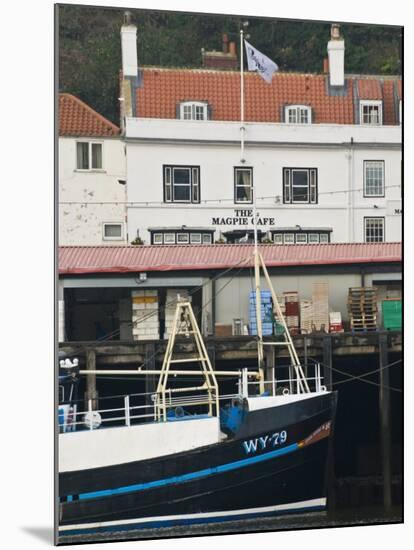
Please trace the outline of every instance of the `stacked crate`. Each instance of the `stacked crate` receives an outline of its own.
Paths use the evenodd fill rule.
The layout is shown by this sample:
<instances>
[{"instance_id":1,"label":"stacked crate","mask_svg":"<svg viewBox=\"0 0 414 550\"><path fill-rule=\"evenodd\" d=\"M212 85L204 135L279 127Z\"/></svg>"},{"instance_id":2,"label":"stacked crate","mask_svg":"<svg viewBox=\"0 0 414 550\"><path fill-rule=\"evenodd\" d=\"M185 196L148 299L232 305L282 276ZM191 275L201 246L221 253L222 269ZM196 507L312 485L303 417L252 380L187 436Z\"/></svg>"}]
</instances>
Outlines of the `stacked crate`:
<instances>
[{"instance_id":1,"label":"stacked crate","mask_svg":"<svg viewBox=\"0 0 414 550\"><path fill-rule=\"evenodd\" d=\"M273 334L273 320L274 322L272 300L270 291L262 290L261 293L261 311L262 329L262 333L264 336ZM249 316L250 334L254 335L258 335L256 312L256 292L251 290L249 298Z\"/></svg>"},{"instance_id":2,"label":"stacked crate","mask_svg":"<svg viewBox=\"0 0 414 550\"><path fill-rule=\"evenodd\" d=\"M344 332L342 321L341 312L330 312L329 315L329 332Z\"/></svg>"},{"instance_id":3,"label":"stacked crate","mask_svg":"<svg viewBox=\"0 0 414 550\"><path fill-rule=\"evenodd\" d=\"M282 323L277 319L276 312L274 315L274 333L275 335L279 335L284 333L284 327ZM283 318L285 318L286 311L285 300L284 296L277 296L278 303L282 314Z\"/></svg>"},{"instance_id":4,"label":"stacked crate","mask_svg":"<svg viewBox=\"0 0 414 550\"><path fill-rule=\"evenodd\" d=\"M402 304L401 300L395 299L387 299L382 302L383 325L385 330L401 330L402 326Z\"/></svg>"},{"instance_id":5,"label":"stacked crate","mask_svg":"<svg viewBox=\"0 0 414 550\"><path fill-rule=\"evenodd\" d=\"M290 292L284 292L285 310L285 319L288 329L291 334L298 334L300 329L299 320L299 296L297 291L292 291Z\"/></svg>"},{"instance_id":6,"label":"stacked crate","mask_svg":"<svg viewBox=\"0 0 414 550\"><path fill-rule=\"evenodd\" d=\"M301 334L308 334L312 332L313 318L313 305L311 300L300 300L300 326Z\"/></svg>"},{"instance_id":7,"label":"stacked crate","mask_svg":"<svg viewBox=\"0 0 414 550\"><path fill-rule=\"evenodd\" d=\"M313 282L312 302L313 306L313 313L312 318L314 330L328 332L329 328L329 289L328 282Z\"/></svg>"},{"instance_id":8,"label":"stacked crate","mask_svg":"<svg viewBox=\"0 0 414 550\"><path fill-rule=\"evenodd\" d=\"M174 319L177 305L178 299L187 301L190 300L189 294L186 289L168 289L166 295L165 318L165 327L164 338L168 339L171 334Z\"/></svg>"},{"instance_id":9,"label":"stacked crate","mask_svg":"<svg viewBox=\"0 0 414 550\"><path fill-rule=\"evenodd\" d=\"M159 337L159 315L158 294L157 290L132 290L132 328L133 340L157 340Z\"/></svg>"},{"instance_id":10,"label":"stacked crate","mask_svg":"<svg viewBox=\"0 0 414 550\"><path fill-rule=\"evenodd\" d=\"M372 331L377 330L377 291L376 287L358 287L356 288L349 288L348 299L348 308L350 324L351 331Z\"/></svg>"}]
</instances>

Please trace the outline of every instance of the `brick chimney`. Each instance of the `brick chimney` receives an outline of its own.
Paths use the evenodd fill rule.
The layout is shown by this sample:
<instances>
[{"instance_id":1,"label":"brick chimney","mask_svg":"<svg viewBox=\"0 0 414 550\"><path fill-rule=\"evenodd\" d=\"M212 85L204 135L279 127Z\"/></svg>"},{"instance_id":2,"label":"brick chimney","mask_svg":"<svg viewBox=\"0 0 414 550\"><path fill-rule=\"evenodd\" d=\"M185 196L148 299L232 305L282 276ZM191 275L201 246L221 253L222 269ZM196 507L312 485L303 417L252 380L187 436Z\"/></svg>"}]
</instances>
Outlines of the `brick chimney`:
<instances>
[{"instance_id":1,"label":"brick chimney","mask_svg":"<svg viewBox=\"0 0 414 550\"><path fill-rule=\"evenodd\" d=\"M202 67L208 69L220 69L229 70L238 69L239 65L236 50L236 46L235 42L228 42L228 35L224 33L222 37L222 51L205 51L203 47L201 51L202 55Z\"/></svg>"},{"instance_id":2,"label":"brick chimney","mask_svg":"<svg viewBox=\"0 0 414 550\"><path fill-rule=\"evenodd\" d=\"M336 24L331 24L331 39L328 43L327 47L329 62L329 82L331 86L344 86L344 50L345 52L344 40L340 32L340 25Z\"/></svg>"}]
</instances>

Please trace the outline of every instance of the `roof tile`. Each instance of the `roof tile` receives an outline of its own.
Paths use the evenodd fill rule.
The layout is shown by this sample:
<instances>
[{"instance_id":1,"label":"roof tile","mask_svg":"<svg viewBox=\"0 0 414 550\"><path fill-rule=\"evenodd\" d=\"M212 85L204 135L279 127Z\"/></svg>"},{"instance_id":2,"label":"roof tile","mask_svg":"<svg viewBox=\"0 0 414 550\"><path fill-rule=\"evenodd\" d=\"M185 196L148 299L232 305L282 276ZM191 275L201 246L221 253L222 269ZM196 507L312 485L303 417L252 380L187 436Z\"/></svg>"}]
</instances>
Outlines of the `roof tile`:
<instances>
[{"instance_id":1,"label":"roof tile","mask_svg":"<svg viewBox=\"0 0 414 550\"><path fill-rule=\"evenodd\" d=\"M143 85L137 91L138 116L145 118L176 118L176 105L181 102L192 100L207 101L212 108L213 120L235 121L240 119L240 74L235 71L216 71L208 70L143 68ZM252 122L281 122L281 111L286 105L300 104L312 107L314 123L354 124L354 91L352 78L346 78L346 94L342 96L328 95L327 75L277 73L269 85L258 74L246 72L244 76L245 80L245 120ZM383 99L381 81L376 77L361 79L356 79L360 99ZM387 114L384 118L386 124L396 124L391 112L391 97L387 95ZM390 84L397 79L387 81L387 94L391 92Z\"/></svg>"},{"instance_id":2,"label":"roof tile","mask_svg":"<svg viewBox=\"0 0 414 550\"><path fill-rule=\"evenodd\" d=\"M65 93L59 93L59 136L108 137L120 135L120 129L107 119L98 113L78 98L71 94Z\"/></svg>"}]
</instances>

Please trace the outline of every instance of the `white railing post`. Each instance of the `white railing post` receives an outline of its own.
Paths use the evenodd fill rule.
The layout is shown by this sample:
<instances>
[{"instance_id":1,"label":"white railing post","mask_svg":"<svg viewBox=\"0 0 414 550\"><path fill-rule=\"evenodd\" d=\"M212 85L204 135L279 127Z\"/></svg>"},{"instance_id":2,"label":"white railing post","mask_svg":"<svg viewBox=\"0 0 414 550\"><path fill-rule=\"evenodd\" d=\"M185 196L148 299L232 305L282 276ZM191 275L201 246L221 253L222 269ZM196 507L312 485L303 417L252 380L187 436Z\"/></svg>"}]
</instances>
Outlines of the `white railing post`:
<instances>
[{"instance_id":1,"label":"white railing post","mask_svg":"<svg viewBox=\"0 0 414 550\"><path fill-rule=\"evenodd\" d=\"M248 398L248 370L247 368L243 368L242 371L242 396L246 398Z\"/></svg>"},{"instance_id":2,"label":"white railing post","mask_svg":"<svg viewBox=\"0 0 414 550\"><path fill-rule=\"evenodd\" d=\"M93 425L92 412L93 414L92 405L92 401L90 398L88 401L88 409L90 424L89 429L92 430L93 430Z\"/></svg>"},{"instance_id":3,"label":"white railing post","mask_svg":"<svg viewBox=\"0 0 414 550\"><path fill-rule=\"evenodd\" d=\"M129 395L128 395L124 397L125 415L125 422L126 426L130 426L130 406Z\"/></svg>"}]
</instances>

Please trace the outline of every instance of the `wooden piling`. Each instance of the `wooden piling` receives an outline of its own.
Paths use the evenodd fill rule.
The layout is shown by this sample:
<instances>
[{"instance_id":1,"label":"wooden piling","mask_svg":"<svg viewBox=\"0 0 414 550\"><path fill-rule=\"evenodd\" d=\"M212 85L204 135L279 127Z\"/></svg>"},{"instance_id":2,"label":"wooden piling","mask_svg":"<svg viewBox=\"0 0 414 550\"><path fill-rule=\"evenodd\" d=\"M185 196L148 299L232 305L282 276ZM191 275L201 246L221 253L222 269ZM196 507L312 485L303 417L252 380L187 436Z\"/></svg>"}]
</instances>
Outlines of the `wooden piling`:
<instances>
[{"instance_id":1,"label":"wooden piling","mask_svg":"<svg viewBox=\"0 0 414 550\"><path fill-rule=\"evenodd\" d=\"M380 434L381 453L382 461L383 491L383 503L386 510L390 509L392 505L392 452L391 448L392 442L391 434L390 401L390 371L386 367L388 364L388 335L382 332L379 336L379 358L380 374L379 401L380 425L381 429Z\"/></svg>"},{"instance_id":2,"label":"wooden piling","mask_svg":"<svg viewBox=\"0 0 414 550\"><path fill-rule=\"evenodd\" d=\"M323 336L323 364L324 384L328 390L332 390L332 339L330 335Z\"/></svg>"},{"instance_id":3,"label":"wooden piling","mask_svg":"<svg viewBox=\"0 0 414 550\"><path fill-rule=\"evenodd\" d=\"M145 370L156 370L156 360L155 362L156 350L155 343L151 342L145 344ZM158 381L155 375L149 375L145 377L145 382L146 404L149 407L153 407L153 402L150 395L155 393ZM149 414L153 412L152 408L145 409L145 414ZM148 421L153 421L149 416Z\"/></svg>"},{"instance_id":4,"label":"wooden piling","mask_svg":"<svg viewBox=\"0 0 414 550\"><path fill-rule=\"evenodd\" d=\"M275 364L275 346L266 346L264 350L264 354L265 370L264 374L265 380L265 389L271 395L273 391L273 386L272 381L275 376L275 372L274 368Z\"/></svg>"},{"instance_id":5,"label":"wooden piling","mask_svg":"<svg viewBox=\"0 0 414 550\"><path fill-rule=\"evenodd\" d=\"M92 399L92 409L95 410L98 408L97 398L98 400L98 393L96 387L96 373L91 373L86 376L86 383L85 402L86 410L88 407L88 401ZM96 371L96 353L95 349L89 348L86 351L86 370Z\"/></svg>"}]
</instances>

